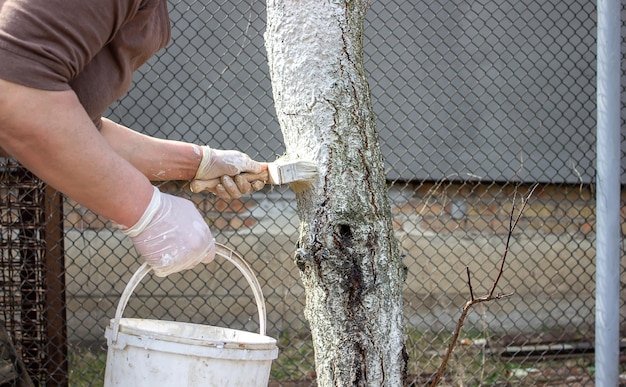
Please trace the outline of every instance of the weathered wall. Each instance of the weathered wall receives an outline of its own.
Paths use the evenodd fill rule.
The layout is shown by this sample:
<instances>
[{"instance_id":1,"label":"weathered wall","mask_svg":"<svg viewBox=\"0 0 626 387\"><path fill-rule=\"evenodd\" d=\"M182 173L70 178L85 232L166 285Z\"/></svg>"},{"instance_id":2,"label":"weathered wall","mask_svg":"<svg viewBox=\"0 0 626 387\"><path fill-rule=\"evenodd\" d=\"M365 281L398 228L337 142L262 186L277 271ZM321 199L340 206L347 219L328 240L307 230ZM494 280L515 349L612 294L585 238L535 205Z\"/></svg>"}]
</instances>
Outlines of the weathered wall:
<instances>
[{"instance_id":1,"label":"weathered wall","mask_svg":"<svg viewBox=\"0 0 626 387\"><path fill-rule=\"evenodd\" d=\"M462 306L469 296L464 267L470 267L475 295L479 296L487 292L497 272L497 265L503 251L513 194L512 188L495 185L422 184L418 189L408 186L390 188L396 234L406 255L404 261L409 269L405 289L405 313L410 327L422 330L452 329ZM588 188L576 186L545 186L538 189L527 207L511 242L511 249L500 288L503 293L515 292L513 297L483 306L469 317L468 324L487 324L491 330L527 331L574 327L579 330L592 327L594 319L594 203ZM199 203L204 203L206 216L218 240L234 248L251 264L259 279L266 298L269 332L274 335L284 329L301 330L307 327L302 314L304 294L290 248L296 244L298 223L293 196L287 189L257 193L248 199L227 205L219 200L207 203L202 195L194 196ZM129 241L88 212L73 211L67 214L66 242L68 319L71 341L99 341L127 280L131 274L126 267L136 268L138 264ZM219 265L212 264L206 269L171 278L181 284L184 291L177 290L171 280L149 280L131 299L127 315L226 325L234 324L256 331L255 307L247 285L236 273L217 270ZM185 303L200 305L201 312L185 316Z\"/></svg>"},{"instance_id":2,"label":"weathered wall","mask_svg":"<svg viewBox=\"0 0 626 387\"><path fill-rule=\"evenodd\" d=\"M372 2L365 25L364 58L389 178L408 181L429 179L436 180L459 176L465 179L501 181L593 183L595 154L595 3L583 0L482 1L447 1L384 0ZM171 44L136 74L134 89L107 113L110 117L138 130L160 136L244 150L257 159L271 159L285 150L275 114L263 37L266 13L264 2L179 0L170 2L173 29ZM622 161L622 182L626 183L626 161Z\"/></svg>"}]
</instances>

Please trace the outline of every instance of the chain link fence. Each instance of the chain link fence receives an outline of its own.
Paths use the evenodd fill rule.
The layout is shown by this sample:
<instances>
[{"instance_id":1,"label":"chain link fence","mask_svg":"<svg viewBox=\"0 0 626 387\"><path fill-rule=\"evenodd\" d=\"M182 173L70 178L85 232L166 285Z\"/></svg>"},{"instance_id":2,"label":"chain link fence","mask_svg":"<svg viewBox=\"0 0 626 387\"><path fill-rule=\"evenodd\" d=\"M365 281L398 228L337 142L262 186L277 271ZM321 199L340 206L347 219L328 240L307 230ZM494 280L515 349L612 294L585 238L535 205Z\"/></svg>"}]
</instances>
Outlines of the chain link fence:
<instances>
[{"instance_id":1,"label":"chain link fence","mask_svg":"<svg viewBox=\"0 0 626 387\"><path fill-rule=\"evenodd\" d=\"M440 363L463 306L470 296L466 278L469 270L475 295L487 294L498 272L509 229L509 219L533 184L539 183L514 231L499 290L512 296L476 307L469 316L445 378L450 385L539 385L565 383L593 386L595 173L595 3L584 1L448 1L378 0L372 2L366 20L365 58L387 171L394 224L408 270L404 296L410 385L425 385ZM34 385L102 385L106 353L104 331L126 284L140 262L129 241L108 222L71 201L56 194L9 159L0 159L0 203L3 318L11 339L3 358L13 362L15 379L27 368ZM132 128L155 136L244 151L259 160L271 160L285 151L274 112L263 42L265 3L241 0L171 1L172 43L136 74L134 88L106 114ZM280 357L272 363L271 386L315 385L312 340L303 313L305 293L292 260L298 227L294 195L289 189L269 188L231 203L190 192L184 182L167 182L160 188L195 201L204 214L218 241L237 250L250 263L262 286L268 310L268 334L279 341ZM234 268L218 259L213 264L163 279L147 278L134 293L125 312L127 316L192 322L257 331L256 305L246 282ZM626 312L622 294L621 322Z\"/></svg>"}]
</instances>

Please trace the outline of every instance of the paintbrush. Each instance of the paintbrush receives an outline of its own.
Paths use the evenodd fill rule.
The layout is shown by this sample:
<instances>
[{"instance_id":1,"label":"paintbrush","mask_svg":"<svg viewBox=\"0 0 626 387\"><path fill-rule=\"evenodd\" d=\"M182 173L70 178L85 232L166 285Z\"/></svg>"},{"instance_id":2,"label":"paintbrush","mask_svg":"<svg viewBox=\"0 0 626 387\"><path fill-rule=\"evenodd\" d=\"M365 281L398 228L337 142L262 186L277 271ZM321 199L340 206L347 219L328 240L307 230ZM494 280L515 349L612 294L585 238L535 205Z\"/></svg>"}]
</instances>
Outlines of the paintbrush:
<instances>
[{"instance_id":1,"label":"paintbrush","mask_svg":"<svg viewBox=\"0 0 626 387\"><path fill-rule=\"evenodd\" d=\"M264 170L258 174L246 173L241 174L248 182L259 181L275 185L289 184L295 192L301 192L309 188L316 178L318 174L318 170L317 166L314 162L301 160L291 161L286 161L279 159L274 162L264 163ZM211 190L221 183L219 178L207 180L193 180L190 184L190 188L192 192L197 193L207 190Z\"/></svg>"}]
</instances>

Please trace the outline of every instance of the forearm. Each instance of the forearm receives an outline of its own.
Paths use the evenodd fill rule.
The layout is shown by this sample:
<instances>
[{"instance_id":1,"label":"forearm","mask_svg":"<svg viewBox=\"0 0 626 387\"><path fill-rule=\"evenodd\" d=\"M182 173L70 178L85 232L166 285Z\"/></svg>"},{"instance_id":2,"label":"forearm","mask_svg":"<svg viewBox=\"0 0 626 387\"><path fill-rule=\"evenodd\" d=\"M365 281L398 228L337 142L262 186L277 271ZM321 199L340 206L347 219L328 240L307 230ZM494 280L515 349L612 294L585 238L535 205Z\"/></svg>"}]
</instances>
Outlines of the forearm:
<instances>
[{"instance_id":1,"label":"forearm","mask_svg":"<svg viewBox=\"0 0 626 387\"><path fill-rule=\"evenodd\" d=\"M153 189L148 179L114 151L94 126L72 91L52 92L28 88L0 80L0 142L6 151L43 180L97 213L121 225L131 226L141 217L153 194Z\"/></svg>"},{"instance_id":2,"label":"forearm","mask_svg":"<svg viewBox=\"0 0 626 387\"><path fill-rule=\"evenodd\" d=\"M194 178L202 157L202 152L199 146L184 142L160 139L144 135L107 119L103 119L101 133L114 150L152 181L177 180L190 180Z\"/></svg>"}]
</instances>

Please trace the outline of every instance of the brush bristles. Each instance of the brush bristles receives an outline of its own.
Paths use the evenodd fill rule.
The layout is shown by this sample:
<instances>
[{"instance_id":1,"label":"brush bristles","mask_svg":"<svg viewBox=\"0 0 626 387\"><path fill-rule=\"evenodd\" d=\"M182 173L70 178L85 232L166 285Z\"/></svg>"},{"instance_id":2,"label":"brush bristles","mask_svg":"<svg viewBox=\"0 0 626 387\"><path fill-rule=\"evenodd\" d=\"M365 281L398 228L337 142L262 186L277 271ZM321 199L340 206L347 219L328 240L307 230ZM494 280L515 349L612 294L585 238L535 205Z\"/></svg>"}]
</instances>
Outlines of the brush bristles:
<instances>
[{"instance_id":1,"label":"brush bristles","mask_svg":"<svg viewBox=\"0 0 626 387\"><path fill-rule=\"evenodd\" d=\"M299 181L295 181L290 183L288 183L291 189L297 194L304 192L310 189L312 186L314 180L303 180Z\"/></svg>"},{"instance_id":2,"label":"brush bristles","mask_svg":"<svg viewBox=\"0 0 626 387\"><path fill-rule=\"evenodd\" d=\"M318 175L318 170L317 165L313 162L300 160L298 161L279 161L268 164L268 169L270 180L273 184L289 184L296 192L300 192L310 187Z\"/></svg>"}]
</instances>

